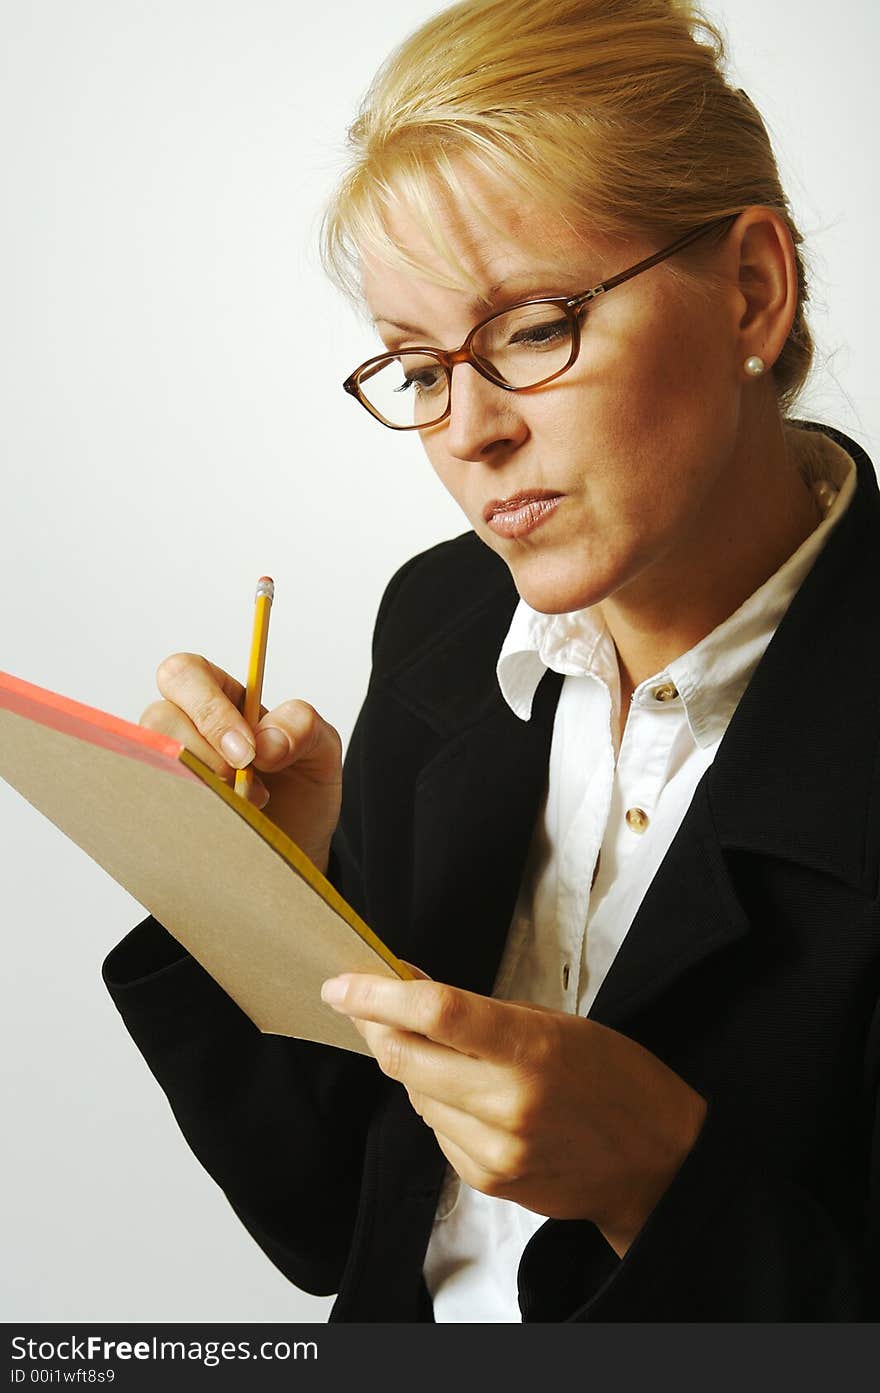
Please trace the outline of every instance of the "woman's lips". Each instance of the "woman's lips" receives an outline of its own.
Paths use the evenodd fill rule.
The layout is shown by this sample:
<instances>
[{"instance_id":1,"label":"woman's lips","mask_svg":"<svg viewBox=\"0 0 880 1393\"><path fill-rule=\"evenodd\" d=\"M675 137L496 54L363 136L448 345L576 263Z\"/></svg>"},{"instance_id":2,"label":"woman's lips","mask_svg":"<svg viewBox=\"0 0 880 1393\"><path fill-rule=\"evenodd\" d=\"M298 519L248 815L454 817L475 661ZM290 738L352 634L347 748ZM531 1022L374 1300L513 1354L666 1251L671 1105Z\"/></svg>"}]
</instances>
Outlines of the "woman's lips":
<instances>
[{"instance_id":1,"label":"woman's lips","mask_svg":"<svg viewBox=\"0 0 880 1393\"><path fill-rule=\"evenodd\" d=\"M532 531L553 513L564 496L548 491L521 492L504 500L494 500L484 511L484 519L490 529L501 536L517 539Z\"/></svg>"}]
</instances>

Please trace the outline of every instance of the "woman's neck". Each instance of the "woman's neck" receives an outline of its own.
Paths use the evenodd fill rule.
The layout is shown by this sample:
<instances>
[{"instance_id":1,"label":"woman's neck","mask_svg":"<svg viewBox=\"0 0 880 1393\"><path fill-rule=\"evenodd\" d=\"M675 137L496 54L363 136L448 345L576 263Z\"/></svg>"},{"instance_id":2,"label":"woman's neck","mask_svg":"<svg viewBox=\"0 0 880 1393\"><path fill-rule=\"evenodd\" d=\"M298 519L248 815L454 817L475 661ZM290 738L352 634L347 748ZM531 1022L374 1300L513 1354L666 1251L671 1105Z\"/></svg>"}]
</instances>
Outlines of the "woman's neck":
<instances>
[{"instance_id":1,"label":"woman's neck","mask_svg":"<svg viewBox=\"0 0 880 1393\"><path fill-rule=\"evenodd\" d=\"M787 447L783 422L775 412L763 429L752 432L752 438L740 441L733 459L691 530L691 544L641 574L632 584L604 600L599 607L617 649L623 695L628 696L638 685L690 649L727 618L794 553L821 521L822 511Z\"/></svg>"}]
</instances>

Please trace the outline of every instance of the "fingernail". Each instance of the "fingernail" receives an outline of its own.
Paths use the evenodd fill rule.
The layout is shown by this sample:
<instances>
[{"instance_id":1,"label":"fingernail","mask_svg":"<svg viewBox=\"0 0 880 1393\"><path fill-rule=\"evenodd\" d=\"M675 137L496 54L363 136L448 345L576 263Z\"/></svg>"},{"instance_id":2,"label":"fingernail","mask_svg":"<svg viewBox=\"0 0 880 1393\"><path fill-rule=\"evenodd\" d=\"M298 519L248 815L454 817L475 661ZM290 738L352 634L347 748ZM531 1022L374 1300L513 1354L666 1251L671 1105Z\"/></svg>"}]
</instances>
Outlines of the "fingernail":
<instances>
[{"instance_id":1,"label":"fingernail","mask_svg":"<svg viewBox=\"0 0 880 1393\"><path fill-rule=\"evenodd\" d=\"M346 983L344 978L337 977L324 982L321 989L321 997L324 1002L333 1006L340 1004L345 994Z\"/></svg>"},{"instance_id":2,"label":"fingernail","mask_svg":"<svg viewBox=\"0 0 880 1393\"><path fill-rule=\"evenodd\" d=\"M270 797L269 792L263 783L257 779L253 779L249 796L250 800L258 810L262 810L268 802Z\"/></svg>"},{"instance_id":3,"label":"fingernail","mask_svg":"<svg viewBox=\"0 0 880 1393\"><path fill-rule=\"evenodd\" d=\"M236 768L243 768L254 758L254 748L239 732L230 730L223 735L220 742L222 752L229 763Z\"/></svg>"},{"instance_id":4,"label":"fingernail","mask_svg":"<svg viewBox=\"0 0 880 1393\"><path fill-rule=\"evenodd\" d=\"M269 727L259 730L256 734L256 753L261 762L269 762L274 763L290 754L290 742L286 734L280 729L273 727Z\"/></svg>"}]
</instances>

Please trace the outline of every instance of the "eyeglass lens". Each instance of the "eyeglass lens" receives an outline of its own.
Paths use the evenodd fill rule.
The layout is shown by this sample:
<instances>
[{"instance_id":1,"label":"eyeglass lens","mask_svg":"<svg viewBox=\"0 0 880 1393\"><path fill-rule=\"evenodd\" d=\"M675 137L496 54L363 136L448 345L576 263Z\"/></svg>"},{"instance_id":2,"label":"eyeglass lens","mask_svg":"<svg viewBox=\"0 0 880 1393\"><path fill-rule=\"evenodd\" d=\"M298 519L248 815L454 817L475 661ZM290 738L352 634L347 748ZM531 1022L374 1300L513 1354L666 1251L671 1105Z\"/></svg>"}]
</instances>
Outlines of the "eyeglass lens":
<instances>
[{"instance_id":1,"label":"eyeglass lens","mask_svg":"<svg viewBox=\"0 0 880 1393\"><path fill-rule=\"evenodd\" d=\"M568 316L557 305L539 303L519 306L494 317L481 327L471 343L472 354L508 387L517 388L536 386L560 371L568 362L572 348L572 327ZM397 426L427 426L444 417L449 399L449 375L444 365L430 354L403 351L383 366L366 371L358 381L362 394L387 422Z\"/></svg>"}]
</instances>

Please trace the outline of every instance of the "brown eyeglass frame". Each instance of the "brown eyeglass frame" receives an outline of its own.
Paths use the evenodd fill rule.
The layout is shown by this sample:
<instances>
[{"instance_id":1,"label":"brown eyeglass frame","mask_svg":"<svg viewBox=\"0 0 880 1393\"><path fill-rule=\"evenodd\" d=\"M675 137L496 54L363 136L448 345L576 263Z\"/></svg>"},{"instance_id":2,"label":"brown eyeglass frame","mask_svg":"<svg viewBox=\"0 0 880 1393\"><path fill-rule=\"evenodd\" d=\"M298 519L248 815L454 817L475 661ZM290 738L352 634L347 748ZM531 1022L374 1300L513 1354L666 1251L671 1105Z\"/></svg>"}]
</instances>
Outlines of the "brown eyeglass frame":
<instances>
[{"instance_id":1,"label":"brown eyeglass frame","mask_svg":"<svg viewBox=\"0 0 880 1393\"><path fill-rule=\"evenodd\" d=\"M570 297L543 297L522 301L489 315L473 327L460 347L452 352L429 347L415 346L374 356L362 363L342 384L344 390L351 395L375 418L388 428L403 431L429 429L450 417L452 406L452 370L457 364L467 362L487 380L504 390L512 392L530 391L543 386L565 373L576 362L581 346L580 312L590 301L660 263L711 231L734 221L739 214L730 214L691 230L666 247L612 277L585 291ZM555 306L566 314L571 325L572 351L565 365L543 379L526 387L512 387L491 370L491 366L471 352L471 345L478 332L494 320L526 306L543 304ZM359 384L405 353L430 356L446 370L448 382L448 399L445 413L427 424L397 425L388 421L370 404L361 391Z\"/></svg>"}]
</instances>

